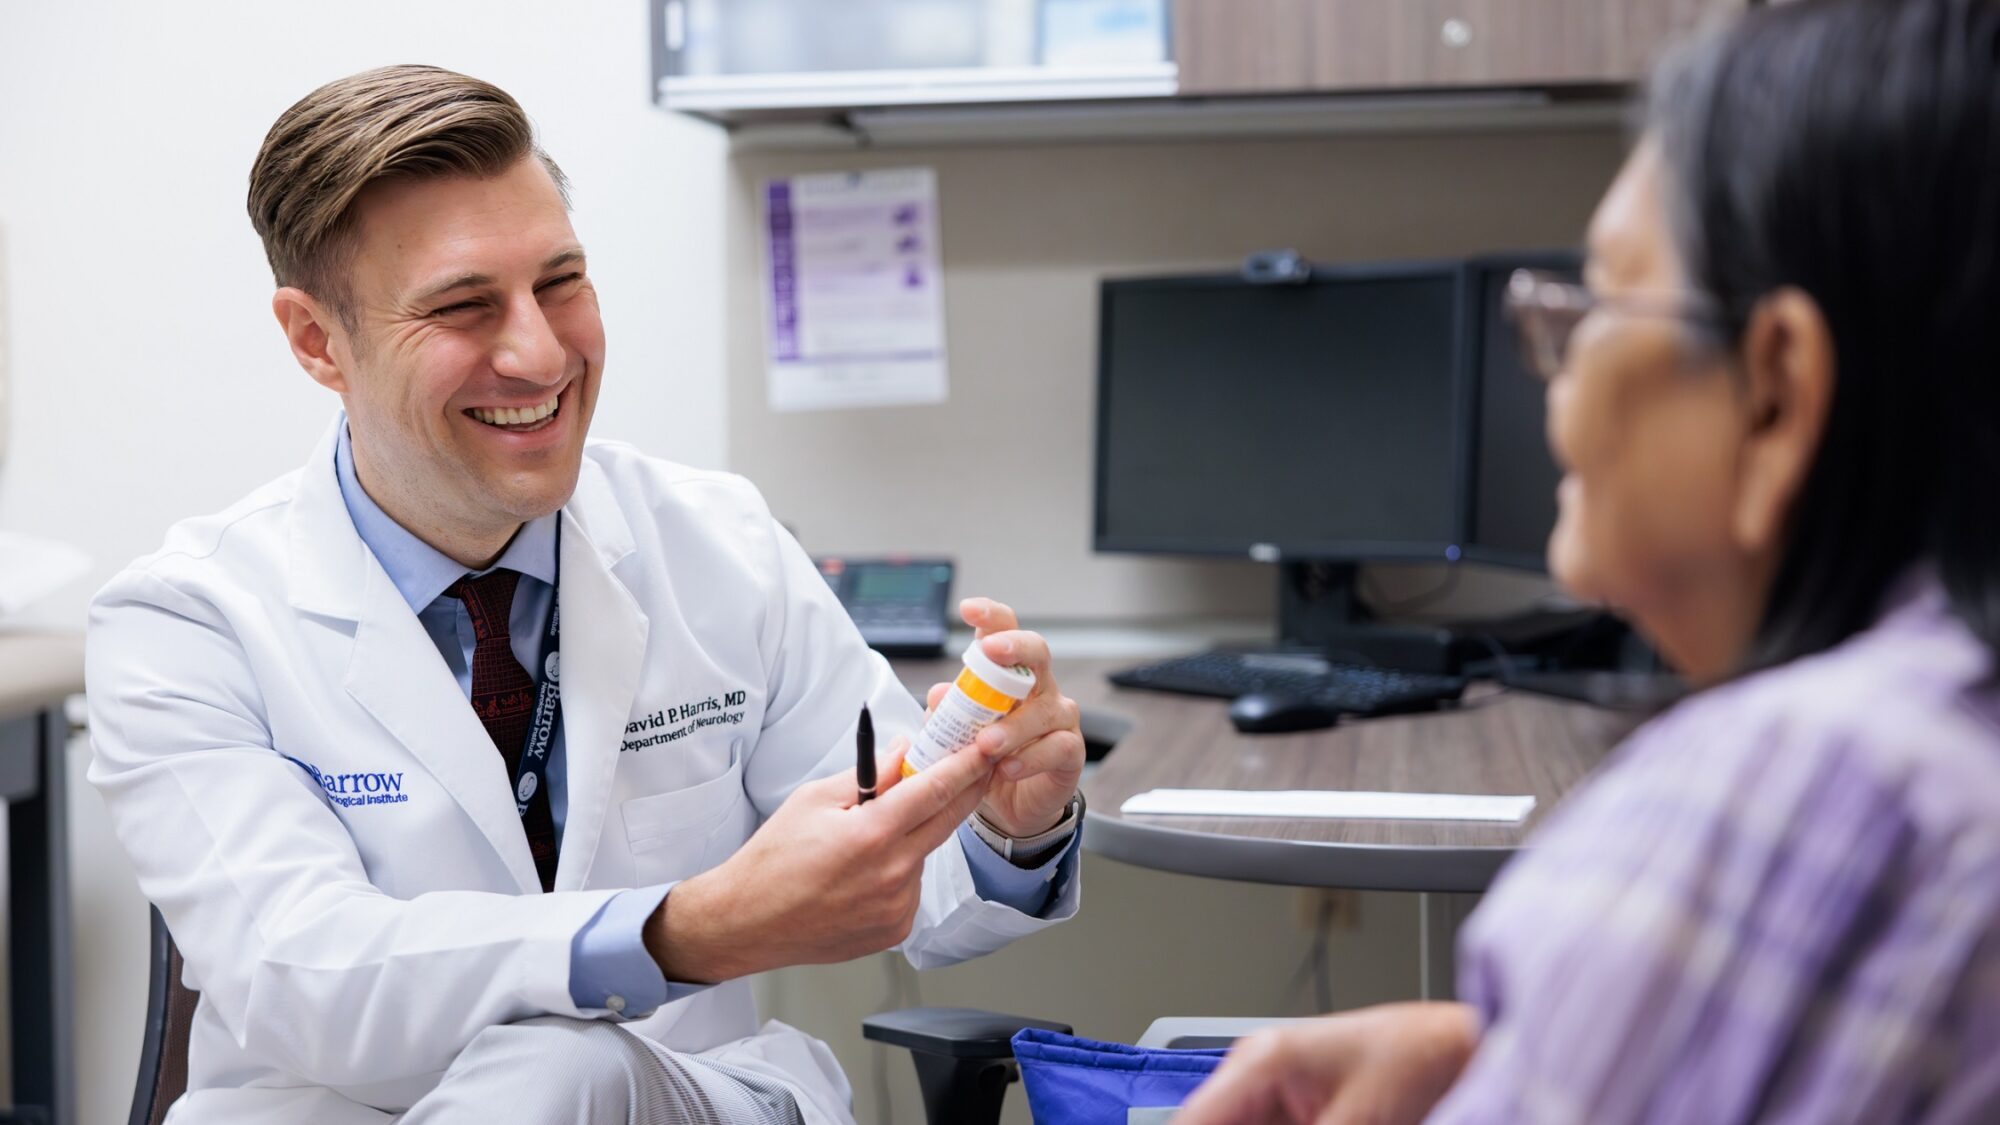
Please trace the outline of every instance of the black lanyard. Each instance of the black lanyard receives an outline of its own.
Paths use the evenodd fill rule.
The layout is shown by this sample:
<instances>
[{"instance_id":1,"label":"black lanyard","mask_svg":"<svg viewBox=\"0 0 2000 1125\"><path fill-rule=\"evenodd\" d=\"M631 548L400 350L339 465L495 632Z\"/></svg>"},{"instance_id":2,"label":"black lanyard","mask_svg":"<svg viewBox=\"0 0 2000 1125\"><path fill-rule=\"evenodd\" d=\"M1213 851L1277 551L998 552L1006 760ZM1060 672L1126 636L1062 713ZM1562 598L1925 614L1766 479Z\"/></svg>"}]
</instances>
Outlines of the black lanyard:
<instances>
[{"instance_id":1,"label":"black lanyard","mask_svg":"<svg viewBox=\"0 0 2000 1125\"><path fill-rule=\"evenodd\" d=\"M534 712L514 773L514 790L518 814L525 818L532 798L547 784L548 758L560 720L559 652L560 598L558 584L550 611ZM557 554L559 559L561 530L557 527Z\"/></svg>"}]
</instances>

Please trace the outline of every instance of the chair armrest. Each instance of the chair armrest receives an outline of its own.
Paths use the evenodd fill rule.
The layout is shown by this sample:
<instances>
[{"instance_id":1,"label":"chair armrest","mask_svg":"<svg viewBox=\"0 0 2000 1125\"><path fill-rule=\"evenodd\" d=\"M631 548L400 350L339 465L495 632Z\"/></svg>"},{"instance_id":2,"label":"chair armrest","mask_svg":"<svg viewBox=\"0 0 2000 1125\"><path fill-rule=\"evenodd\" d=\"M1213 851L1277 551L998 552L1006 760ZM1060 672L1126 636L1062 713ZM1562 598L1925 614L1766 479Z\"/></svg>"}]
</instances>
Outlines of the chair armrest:
<instances>
[{"instance_id":1,"label":"chair armrest","mask_svg":"<svg viewBox=\"0 0 2000 1125\"><path fill-rule=\"evenodd\" d=\"M960 1008L914 1008L875 1014L863 1019L864 1038L904 1048L920 1054L967 1059L1005 1059L1013 1057L1011 1039L1020 1029L1035 1028L1069 1034L1074 1029L1066 1024L974 1009Z\"/></svg>"}]
</instances>

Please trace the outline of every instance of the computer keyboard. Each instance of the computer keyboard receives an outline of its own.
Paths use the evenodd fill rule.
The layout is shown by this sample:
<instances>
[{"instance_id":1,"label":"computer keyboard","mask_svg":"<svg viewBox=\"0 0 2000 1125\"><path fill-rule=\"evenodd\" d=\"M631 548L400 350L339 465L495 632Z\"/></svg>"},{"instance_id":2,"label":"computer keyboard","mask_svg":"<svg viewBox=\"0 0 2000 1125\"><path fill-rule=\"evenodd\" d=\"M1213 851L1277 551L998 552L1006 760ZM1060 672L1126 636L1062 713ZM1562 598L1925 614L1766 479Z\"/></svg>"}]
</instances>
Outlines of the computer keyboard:
<instances>
[{"instance_id":1,"label":"computer keyboard","mask_svg":"<svg viewBox=\"0 0 2000 1125\"><path fill-rule=\"evenodd\" d=\"M1462 677L1408 672L1368 666L1335 663L1311 654L1245 652L1218 650L1113 672L1107 677L1118 686L1230 699L1255 692L1281 693L1312 700L1327 707L1364 716L1427 710L1460 697L1467 682Z\"/></svg>"}]
</instances>

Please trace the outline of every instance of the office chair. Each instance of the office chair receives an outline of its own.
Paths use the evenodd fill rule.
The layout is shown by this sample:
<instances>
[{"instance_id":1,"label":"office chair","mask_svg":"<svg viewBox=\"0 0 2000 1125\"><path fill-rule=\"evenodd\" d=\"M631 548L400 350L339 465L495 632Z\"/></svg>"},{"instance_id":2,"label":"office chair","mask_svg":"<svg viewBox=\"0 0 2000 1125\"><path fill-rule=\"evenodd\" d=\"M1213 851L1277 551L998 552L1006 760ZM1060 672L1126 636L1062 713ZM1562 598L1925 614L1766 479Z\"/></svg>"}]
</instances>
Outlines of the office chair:
<instances>
[{"instance_id":1,"label":"office chair","mask_svg":"<svg viewBox=\"0 0 2000 1125\"><path fill-rule=\"evenodd\" d=\"M199 993L186 987L181 981L182 958L157 907L151 908L150 963L146 1024L129 1125L160 1125L173 1102L185 1091L187 1078L187 1055L191 1024Z\"/></svg>"},{"instance_id":2,"label":"office chair","mask_svg":"<svg viewBox=\"0 0 2000 1125\"><path fill-rule=\"evenodd\" d=\"M1006 1086L1018 1077L1012 1060L1011 1035L1026 1026L1069 1032L1068 1025L961 1009L916 1009L873 1016L863 1024L866 1036L911 1049L917 1066L930 1122L970 1125L997 1121ZM157 906L150 911L148 1000L143 1042L128 1125L161 1125L169 1108L186 1089L190 1029L199 994L181 982L183 959Z\"/></svg>"},{"instance_id":3,"label":"office chair","mask_svg":"<svg viewBox=\"0 0 2000 1125\"><path fill-rule=\"evenodd\" d=\"M916 1068L927 1121L932 1125L997 1125L1007 1087L1020 1077L1011 1042L1013 1035L1028 1027L1069 1034L1073 1029L1069 1025L975 1009L953 1008L916 1008L875 1014L863 1020L864 1038L909 1050Z\"/></svg>"},{"instance_id":4,"label":"office chair","mask_svg":"<svg viewBox=\"0 0 2000 1125\"><path fill-rule=\"evenodd\" d=\"M876 1014L863 1020L864 1037L911 1051L929 1125L998 1125L1007 1087L1019 1078L1011 1041L1016 1032L1029 1027L1069 1034L1071 1025L974 1009L918 1008ZM181 982L183 960L157 907L151 909L149 948L150 965L145 1032L128 1125L159 1125L186 1087L190 1029L199 994ZM1256 1028L1295 1021L1276 1019L1156 1019L1138 1044L1146 1047L1197 1048L1225 1046Z\"/></svg>"}]
</instances>

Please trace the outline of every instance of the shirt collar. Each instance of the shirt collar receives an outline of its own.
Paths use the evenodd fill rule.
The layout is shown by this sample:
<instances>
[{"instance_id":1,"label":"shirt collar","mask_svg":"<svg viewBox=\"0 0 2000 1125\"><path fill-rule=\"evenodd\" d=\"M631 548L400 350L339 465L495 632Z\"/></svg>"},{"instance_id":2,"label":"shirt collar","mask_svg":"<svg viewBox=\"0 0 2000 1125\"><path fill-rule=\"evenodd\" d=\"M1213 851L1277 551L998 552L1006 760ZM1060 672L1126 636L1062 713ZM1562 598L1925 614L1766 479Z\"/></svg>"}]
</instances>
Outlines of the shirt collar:
<instances>
[{"instance_id":1,"label":"shirt collar","mask_svg":"<svg viewBox=\"0 0 2000 1125\"><path fill-rule=\"evenodd\" d=\"M421 612L468 570L416 536L383 511L360 485L354 467L350 435L343 415L335 451L336 472L341 494L358 534L380 562L391 581L413 612ZM560 513L551 514L523 524L491 569L506 567L553 586L557 576L557 529Z\"/></svg>"}]
</instances>

